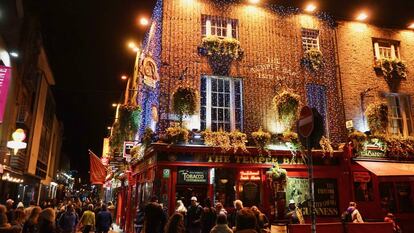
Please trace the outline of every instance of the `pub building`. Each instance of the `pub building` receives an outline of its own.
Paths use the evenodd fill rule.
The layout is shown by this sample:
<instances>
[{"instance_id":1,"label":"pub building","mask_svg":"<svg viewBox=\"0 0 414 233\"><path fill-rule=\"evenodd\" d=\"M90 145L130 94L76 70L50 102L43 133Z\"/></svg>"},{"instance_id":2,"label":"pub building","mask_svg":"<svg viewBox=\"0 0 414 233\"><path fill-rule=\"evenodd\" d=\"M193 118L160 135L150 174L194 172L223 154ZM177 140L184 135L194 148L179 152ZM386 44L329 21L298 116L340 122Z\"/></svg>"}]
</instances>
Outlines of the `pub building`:
<instances>
[{"instance_id":1,"label":"pub building","mask_svg":"<svg viewBox=\"0 0 414 233\"><path fill-rule=\"evenodd\" d=\"M256 205L273 220L280 219L291 199L303 210L308 223L308 171L300 153L284 142L273 140L265 152L255 147L250 134L261 129L276 136L291 131L274 103L284 93L298 101L298 108L307 105L318 110L324 123L323 133L334 149L330 153L319 150L313 150L315 177L315 197L318 222L337 222L350 201L356 201L364 220L381 222L388 211L393 212L400 221L404 231L414 229L409 220L414 218L414 192L412 152L405 156L392 157L392 145L387 148L381 147L383 155L379 158L371 156L378 147L367 147L365 141L359 146L347 137L349 129L369 131L365 112L370 104L382 100L389 105L387 133L407 138L412 134L412 107L409 96L414 92L412 77L414 56L409 52L414 46L412 31L380 28L372 25L345 21L335 22L325 13L307 13L297 9L268 5L252 5L244 1L237 2L198 0L158 0L155 6L150 26L142 45L142 50L137 56L132 84L128 89L129 94L142 109L140 121L139 138L143 140L147 128L151 128L158 138L134 155L127 174L128 186L118 194L119 215L125 216L124 224L130 227L137 206L148 201L151 195L157 195L170 214L174 212L176 200L181 198L187 207L191 196L196 196L201 204L208 196L214 203L220 201L231 213L234 200L239 199L247 206ZM227 150L201 142L200 133L207 130L233 132L237 130L246 134L249 141L247 149ZM389 87L386 79L372 66L386 56L404 60L408 74L399 84L400 90ZM182 87L195 90L197 99L196 112L183 117L173 111L174 94ZM168 142L162 139L171 127L180 123L192 133L188 142ZM269 169L274 167L285 169L287 177L284 181L272 179Z\"/></svg>"}]
</instances>

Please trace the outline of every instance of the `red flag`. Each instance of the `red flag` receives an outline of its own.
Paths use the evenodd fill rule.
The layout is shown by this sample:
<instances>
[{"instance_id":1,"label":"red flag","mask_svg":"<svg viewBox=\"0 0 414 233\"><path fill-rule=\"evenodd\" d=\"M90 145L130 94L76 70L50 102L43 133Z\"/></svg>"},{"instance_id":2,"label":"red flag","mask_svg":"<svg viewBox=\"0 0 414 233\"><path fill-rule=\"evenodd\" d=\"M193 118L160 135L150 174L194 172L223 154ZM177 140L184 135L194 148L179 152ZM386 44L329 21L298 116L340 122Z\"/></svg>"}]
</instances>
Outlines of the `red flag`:
<instances>
[{"instance_id":1,"label":"red flag","mask_svg":"<svg viewBox=\"0 0 414 233\"><path fill-rule=\"evenodd\" d=\"M89 151L90 157L90 180L91 184L103 184L105 183L106 173L106 169L101 160L91 151Z\"/></svg>"}]
</instances>

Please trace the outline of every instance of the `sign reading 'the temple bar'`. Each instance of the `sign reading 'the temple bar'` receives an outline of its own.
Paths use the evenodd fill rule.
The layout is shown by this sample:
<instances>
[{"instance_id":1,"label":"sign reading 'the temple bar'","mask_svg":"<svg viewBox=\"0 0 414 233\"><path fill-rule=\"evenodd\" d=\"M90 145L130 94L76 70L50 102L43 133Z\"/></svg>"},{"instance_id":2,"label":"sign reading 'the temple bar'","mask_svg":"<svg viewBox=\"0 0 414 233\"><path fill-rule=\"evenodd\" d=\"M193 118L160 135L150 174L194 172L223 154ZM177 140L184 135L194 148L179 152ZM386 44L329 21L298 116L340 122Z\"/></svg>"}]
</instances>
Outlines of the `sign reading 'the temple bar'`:
<instances>
[{"instance_id":1,"label":"sign reading 'the temple bar'","mask_svg":"<svg viewBox=\"0 0 414 233\"><path fill-rule=\"evenodd\" d=\"M208 170L206 169L200 169L190 168L192 169L184 168L179 168L178 171L177 183L179 184L196 183L203 184L207 183L208 177Z\"/></svg>"}]
</instances>

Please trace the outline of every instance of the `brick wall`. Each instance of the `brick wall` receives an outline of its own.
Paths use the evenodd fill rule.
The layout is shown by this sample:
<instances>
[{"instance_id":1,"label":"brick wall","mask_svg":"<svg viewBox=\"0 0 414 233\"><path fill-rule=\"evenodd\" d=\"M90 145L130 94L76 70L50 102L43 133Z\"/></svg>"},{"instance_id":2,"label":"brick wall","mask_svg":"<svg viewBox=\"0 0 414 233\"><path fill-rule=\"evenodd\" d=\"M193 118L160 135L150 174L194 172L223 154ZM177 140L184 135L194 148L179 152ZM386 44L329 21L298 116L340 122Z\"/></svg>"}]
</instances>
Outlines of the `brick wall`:
<instances>
[{"instance_id":1,"label":"brick wall","mask_svg":"<svg viewBox=\"0 0 414 233\"><path fill-rule=\"evenodd\" d=\"M373 68L374 62L374 50L372 38L377 38L400 41L400 58L405 61L408 67L408 78L402 81L400 85L399 92L412 96L414 93L414 82L413 78L414 66L414 56L412 52L414 49L414 32L407 30L400 30L384 29L369 25L356 22L339 22L337 33L338 48L341 79L342 80L343 96L346 116L346 120L353 120L355 128L361 130L366 130L362 117L362 113L360 93L369 88L374 88L368 95L364 104L366 106L371 102L384 100L384 94L390 92L390 88L382 76L377 76Z\"/></svg>"},{"instance_id":2,"label":"brick wall","mask_svg":"<svg viewBox=\"0 0 414 233\"><path fill-rule=\"evenodd\" d=\"M244 131L248 133L261 127L274 132L275 114L271 102L277 91L288 88L301 95L302 104L307 102L305 88L307 83L313 83L325 85L327 89L329 129L331 140L340 141L344 139L344 119L341 102L339 83L337 73L334 30L328 23L312 16L295 14L283 16L269 9L237 4L218 6L213 4L214 1L200 0L195 1L185 0L165 0L163 4L162 47L160 74L160 104L159 108L161 130L166 127L165 117L169 109L170 96L177 87L181 85L190 86L200 90L200 77L204 74L213 74L206 58L198 55L197 48L202 42L201 29L201 14L232 18L238 20L239 30L239 40L244 51L244 57L241 61L233 62L230 73L231 77L239 77L243 78L244 92ZM311 75L299 64L303 54L301 42L301 27L317 29L320 31L320 45L326 64L322 73L315 75ZM181 73L188 66L187 75L183 81L177 80Z\"/></svg>"}]
</instances>

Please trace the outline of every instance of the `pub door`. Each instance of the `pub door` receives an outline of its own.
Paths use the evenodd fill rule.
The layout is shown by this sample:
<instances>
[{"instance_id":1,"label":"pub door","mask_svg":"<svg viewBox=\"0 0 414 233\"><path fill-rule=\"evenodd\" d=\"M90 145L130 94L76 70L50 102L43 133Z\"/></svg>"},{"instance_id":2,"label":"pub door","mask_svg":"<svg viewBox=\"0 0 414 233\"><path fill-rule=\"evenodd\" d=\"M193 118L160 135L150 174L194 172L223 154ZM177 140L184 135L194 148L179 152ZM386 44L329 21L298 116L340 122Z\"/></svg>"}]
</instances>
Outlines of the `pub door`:
<instances>
[{"instance_id":1,"label":"pub door","mask_svg":"<svg viewBox=\"0 0 414 233\"><path fill-rule=\"evenodd\" d=\"M204 206L204 201L208 196L208 186L206 185L195 185L187 184L185 185L176 185L176 200L182 200L185 206L189 207L191 203L191 197L193 196L197 197L197 199L200 204L200 205Z\"/></svg>"}]
</instances>

